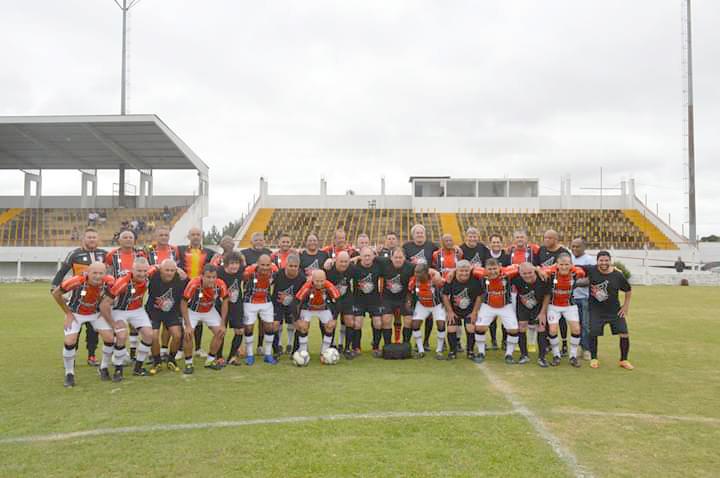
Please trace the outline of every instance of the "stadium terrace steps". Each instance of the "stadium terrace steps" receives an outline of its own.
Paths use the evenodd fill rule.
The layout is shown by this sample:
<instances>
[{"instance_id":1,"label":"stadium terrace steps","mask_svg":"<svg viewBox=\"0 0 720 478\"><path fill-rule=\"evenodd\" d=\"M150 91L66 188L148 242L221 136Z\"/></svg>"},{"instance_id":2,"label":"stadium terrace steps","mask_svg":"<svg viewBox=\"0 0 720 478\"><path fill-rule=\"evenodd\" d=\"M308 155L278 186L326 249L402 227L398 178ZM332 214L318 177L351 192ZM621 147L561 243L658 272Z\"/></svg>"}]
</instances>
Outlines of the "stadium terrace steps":
<instances>
[{"instance_id":1,"label":"stadium terrace steps","mask_svg":"<svg viewBox=\"0 0 720 478\"><path fill-rule=\"evenodd\" d=\"M11 208L3 211L0 215L0 226L5 224L19 215L24 210L21 208Z\"/></svg>"},{"instance_id":2,"label":"stadium terrace steps","mask_svg":"<svg viewBox=\"0 0 720 478\"><path fill-rule=\"evenodd\" d=\"M463 235L459 226L457 214L451 213L441 213L440 216L441 225L443 234L451 234L454 240L457 244L461 243L463 239Z\"/></svg>"},{"instance_id":3,"label":"stadium terrace steps","mask_svg":"<svg viewBox=\"0 0 720 478\"><path fill-rule=\"evenodd\" d=\"M648 238L651 248L654 248L666 250L677 250L678 246L664 233L653 223L643 215L640 211L633 209L623 210L624 215Z\"/></svg>"},{"instance_id":4,"label":"stadium terrace steps","mask_svg":"<svg viewBox=\"0 0 720 478\"><path fill-rule=\"evenodd\" d=\"M259 232L265 232L272 217L275 209L271 208L262 208L256 213L252 223L241 240L239 245L244 248L251 246L251 238L254 233Z\"/></svg>"}]
</instances>

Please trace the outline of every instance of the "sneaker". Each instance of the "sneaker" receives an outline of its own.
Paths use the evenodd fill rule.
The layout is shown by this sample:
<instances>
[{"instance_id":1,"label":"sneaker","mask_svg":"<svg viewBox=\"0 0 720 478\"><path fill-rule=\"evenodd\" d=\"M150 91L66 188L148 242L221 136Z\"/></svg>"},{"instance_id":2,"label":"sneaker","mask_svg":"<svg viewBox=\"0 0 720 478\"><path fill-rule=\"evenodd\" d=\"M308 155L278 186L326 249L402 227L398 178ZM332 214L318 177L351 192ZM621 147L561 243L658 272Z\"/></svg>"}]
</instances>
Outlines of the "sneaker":
<instances>
[{"instance_id":1,"label":"sneaker","mask_svg":"<svg viewBox=\"0 0 720 478\"><path fill-rule=\"evenodd\" d=\"M591 359L590 364L590 368L596 369L599 368L599 361L596 359Z\"/></svg>"},{"instance_id":2,"label":"sneaker","mask_svg":"<svg viewBox=\"0 0 720 478\"><path fill-rule=\"evenodd\" d=\"M568 347L566 343L564 341L561 348L561 356L564 357L568 355Z\"/></svg>"},{"instance_id":3,"label":"sneaker","mask_svg":"<svg viewBox=\"0 0 720 478\"><path fill-rule=\"evenodd\" d=\"M479 364L484 362L485 358L485 354L479 353L481 354L478 354L474 355L473 359L474 363Z\"/></svg>"},{"instance_id":4,"label":"sneaker","mask_svg":"<svg viewBox=\"0 0 720 478\"><path fill-rule=\"evenodd\" d=\"M188 375L189 375L193 374L194 370L194 368L192 364L186 364L183 370L183 374Z\"/></svg>"},{"instance_id":5,"label":"sneaker","mask_svg":"<svg viewBox=\"0 0 720 478\"><path fill-rule=\"evenodd\" d=\"M467 359L469 360L473 360L475 358L475 354L472 352L468 352L466 355Z\"/></svg>"},{"instance_id":6,"label":"sneaker","mask_svg":"<svg viewBox=\"0 0 720 478\"><path fill-rule=\"evenodd\" d=\"M231 357L227 363L232 366L239 366L242 364L237 356L233 356L235 357Z\"/></svg>"},{"instance_id":7,"label":"sneaker","mask_svg":"<svg viewBox=\"0 0 720 478\"><path fill-rule=\"evenodd\" d=\"M160 370L161 364L153 364L149 370L149 373L151 376L155 376Z\"/></svg>"},{"instance_id":8,"label":"sneaker","mask_svg":"<svg viewBox=\"0 0 720 478\"><path fill-rule=\"evenodd\" d=\"M510 365L515 364L515 362L513 358L513 356L508 354L509 355L505 355L504 360L506 364Z\"/></svg>"},{"instance_id":9,"label":"sneaker","mask_svg":"<svg viewBox=\"0 0 720 478\"><path fill-rule=\"evenodd\" d=\"M205 368L218 371L222 369L223 367L219 362L219 358L218 360L214 360L209 363L210 364L206 363Z\"/></svg>"},{"instance_id":10,"label":"sneaker","mask_svg":"<svg viewBox=\"0 0 720 478\"><path fill-rule=\"evenodd\" d=\"M175 372L177 372L179 369L175 360L168 360L167 364L166 365L168 370Z\"/></svg>"},{"instance_id":11,"label":"sneaker","mask_svg":"<svg viewBox=\"0 0 720 478\"><path fill-rule=\"evenodd\" d=\"M627 360L622 360L620 361L619 362L619 367L623 368L627 370L633 370L634 368L634 366Z\"/></svg>"},{"instance_id":12,"label":"sneaker","mask_svg":"<svg viewBox=\"0 0 720 478\"><path fill-rule=\"evenodd\" d=\"M98 371L101 381L110 381L111 379L108 368L99 368Z\"/></svg>"},{"instance_id":13,"label":"sneaker","mask_svg":"<svg viewBox=\"0 0 720 478\"><path fill-rule=\"evenodd\" d=\"M548 368L549 366L549 364L545 358L538 358L537 361L538 366L539 366L542 368Z\"/></svg>"},{"instance_id":14,"label":"sneaker","mask_svg":"<svg viewBox=\"0 0 720 478\"><path fill-rule=\"evenodd\" d=\"M524 355L520 357L517 363L522 365L525 364L529 363L530 360L528 356Z\"/></svg>"},{"instance_id":15,"label":"sneaker","mask_svg":"<svg viewBox=\"0 0 720 478\"><path fill-rule=\"evenodd\" d=\"M287 345L285 349L285 354L287 355L291 355L292 353L292 347L291 345Z\"/></svg>"},{"instance_id":16,"label":"sneaker","mask_svg":"<svg viewBox=\"0 0 720 478\"><path fill-rule=\"evenodd\" d=\"M382 357L382 353L378 347L372 349L372 354L374 358L380 358Z\"/></svg>"},{"instance_id":17,"label":"sneaker","mask_svg":"<svg viewBox=\"0 0 720 478\"><path fill-rule=\"evenodd\" d=\"M216 361L222 367L224 367L226 364L226 362L224 358L222 357L218 357Z\"/></svg>"},{"instance_id":18,"label":"sneaker","mask_svg":"<svg viewBox=\"0 0 720 478\"><path fill-rule=\"evenodd\" d=\"M135 369L134 367L133 374L135 376L147 376L149 375L148 370L142 367L136 367Z\"/></svg>"},{"instance_id":19,"label":"sneaker","mask_svg":"<svg viewBox=\"0 0 720 478\"><path fill-rule=\"evenodd\" d=\"M95 355L88 355L87 362L88 365L93 367L97 367L99 365L98 363Z\"/></svg>"},{"instance_id":20,"label":"sneaker","mask_svg":"<svg viewBox=\"0 0 720 478\"><path fill-rule=\"evenodd\" d=\"M417 352L415 356L416 359L423 359L425 356L425 352Z\"/></svg>"},{"instance_id":21,"label":"sneaker","mask_svg":"<svg viewBox=\"0 0 720 478\"><path fill-rule=\"evenodd\" d=\"M69 388L71 388L75 386L75 377L73 373L69 373L65 375L64 382L64 387Z\"/></svg>"},{"instance_id":22,"label":"sneaker","mask_svg":"<svg viewBox=\"0 0 720 478\"><path fill-rule=\"evenodd\" d=\"M445 355L441 352L436 352L435 357L436 361L437 360L443 361L447 359L446 358Z\"/></svg>"},{"instance_id":23,"label":"sneaker","mask_svg":"<svg viewBox=\"0 0 720 478\"><path fill-rule=\"evenodd\" d=\"M576 368L580 368L581 366L581 365L577 357L571 357L569 360L570 365Z\"/></svg>"},{"instance_id":24,"label":"sneaker","mask_svg":"<svg viewBox=\"0 0 720 478\"><path fill-rule=\"evenodd\" d=\"M175 355L175 361L176 361L180 360L184 358L183 352L181 351L177 351Z\"/></svg>"},{"instance_id":25,"label":"sneaker","mask_svg":"<svg viewBox=\"0 0 720 478\"><path fill-rule=\"evenodd\" d=\"M561 357L559 356L554 356L551 362L550 361L550 365L555 366L556 366L560 365L561 361Z\"/></svg>"},{"instance_id":26,"label":"sneaker","mask_svg":"<svg viewBox=\"0 0 720 478\"><path fill-rule=\"evenodd\" d=\"M248 356L245 358L245 362L247 366L251 366L255 364L255 357L254 355L252 356Z\"/></svg>"},{"instance_id":27,"label":"sneaker","mask_svg":"<svg viewBox=\"0 0 720 478\"><path fill-rule=\"evenodd\" d=\"M208 355L207 354L203 349L198 349L194 351L194 356L203 358L207 358Z\"/></svg>"},{"instance_id":28,"label":"sneaker","mask_svg":"<svg viewBox=\"0 0 720 478\"><path fill-rule=\"evenodd\" d=\"M121 367L116 367L113 375L112 380L114 382L121 382L123 379L123 368Z\"/></svg>"},{"instance_id":29,"label":"sneaker","mask_svg":"<svg viewBox=\"0 0 720 478\"><path fill-rule=\"evenodd\" d=\"M586 361L590 361L591 359L591 354L589 350L587 350L583 352L582 359Z\"/></svg>"},{"instance_id":30,"label":"sneaker","mask_svg":"<svg viewBox=\"0 0 720 478\"><path fill-rule=\"evenodd\" d=\"M274 365L278 364L278 360L272 355L265 355L264 358L263 362L271 365Z\"/></svg>"},{"instance_id":31,"label":"sneaker","mask_svg":"<svg viewBox=\"0 0 720 478\"><path fill-rule=\"evenodd\" d=\"M447 356L447 359L450 360L455 360L457 358L457 354L454 352L449 352Z\"/></svg>"}]
</instances>

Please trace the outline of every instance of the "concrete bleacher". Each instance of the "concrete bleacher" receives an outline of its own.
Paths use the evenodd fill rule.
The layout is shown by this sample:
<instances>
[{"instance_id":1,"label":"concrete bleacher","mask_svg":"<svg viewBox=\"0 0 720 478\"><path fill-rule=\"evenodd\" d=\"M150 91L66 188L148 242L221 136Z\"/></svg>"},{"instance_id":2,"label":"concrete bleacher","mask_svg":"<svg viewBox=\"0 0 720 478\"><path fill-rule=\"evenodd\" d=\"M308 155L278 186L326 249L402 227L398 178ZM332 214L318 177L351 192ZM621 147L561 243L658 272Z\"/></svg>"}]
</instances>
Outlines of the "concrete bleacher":
<instances>
[{"instance_id":1,"label":"concrete bleacher","mask_svg":"<svg viewBox=\"0 0 720 478\"><path fill-rule=\"evenodd\" d=\"M88 225L88 214L92 211L105 214L107 218L104 222L98 221L91 225L96 228L103 244L110 245L113 237L121 228L122 222L136 220L147 223L154 222L156 226L166 224L172 227L187 209L187 207L171 207L169 221L163 220L163 208L144 208L140 209L128 208L87 209L79 208L40 208L14 209L11 217L4 212L0 212L0 247L50 247L75 246L80 242L72 237L74 227L81 236L83 231ZM137 232L139 244L148 243L151 239L151 231ZM1 220L4 213L5 221Z\"/></svg>"}]
</instances>

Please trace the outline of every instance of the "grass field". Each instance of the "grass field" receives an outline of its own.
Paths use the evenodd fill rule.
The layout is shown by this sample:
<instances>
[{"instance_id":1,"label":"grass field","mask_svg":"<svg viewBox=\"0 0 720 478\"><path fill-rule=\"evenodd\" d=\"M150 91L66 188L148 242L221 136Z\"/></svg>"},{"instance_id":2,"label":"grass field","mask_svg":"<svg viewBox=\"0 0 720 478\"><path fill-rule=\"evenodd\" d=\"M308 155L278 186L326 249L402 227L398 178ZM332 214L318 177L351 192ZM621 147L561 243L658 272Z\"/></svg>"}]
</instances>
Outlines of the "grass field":
<instances>
[{"instance_id":1,"label":"grass field","mask_svg":"<svg viewBox=\"0 0 720 478\"><path fill-rule=\"evenodd\" d=\"M564 362L561 368L541 369L533 364L508 366L497 351L480 367L464 359L450 362L432 360L384 361L366 356L334 366L319 366L317 326L311 327L313 360L309 368L297 369L284 357L278 366L230 367L218 372L198 368L191 377L165 371L154 377L130 377L120 384L100 383L94 369L84 365L84 343L80 348L76 388L64 390L61 354L62 316L49 298L47 284L0 285L2 360L0 371L0 476L8 476L254 476L504 476L662 476L720 476L720 373L713 357L720 342L720 293L713 288L636 287L630 318L632 372L617 368L617 338L600 338L600 369L573 369Z\"/></svg>"}]
</instances>

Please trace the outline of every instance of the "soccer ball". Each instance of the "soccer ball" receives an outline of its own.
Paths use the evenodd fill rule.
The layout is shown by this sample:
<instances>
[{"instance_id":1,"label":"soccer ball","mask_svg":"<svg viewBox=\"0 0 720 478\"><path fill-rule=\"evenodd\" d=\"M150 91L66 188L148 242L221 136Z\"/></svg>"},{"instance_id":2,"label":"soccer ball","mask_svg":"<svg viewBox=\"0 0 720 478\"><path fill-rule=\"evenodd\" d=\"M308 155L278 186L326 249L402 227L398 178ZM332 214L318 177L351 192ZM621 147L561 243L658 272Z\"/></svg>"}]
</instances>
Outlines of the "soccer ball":
<instances>
[{"instance_id":1,"label":"soccer ball","mask_svg":"<svg viewBox=\"0 0 720 478\"><path fill-rule=\"evenodd\" d=\"M329 348L322 354L323 362L324 364L333 365L337 364L340 358L339 352L334 348Z\"/></svg>"},{"instance_id":2,"label":"soccer ball","mask_svg":"<svg viewBox=\"0 0 720 478\"><path fill-rule=\"evenodd\" d=\"M305 351L297 351L292 355L292 359L296 366L303 367L307 366L310 360L310 355Z\"/></svg>"}]
</instances>

